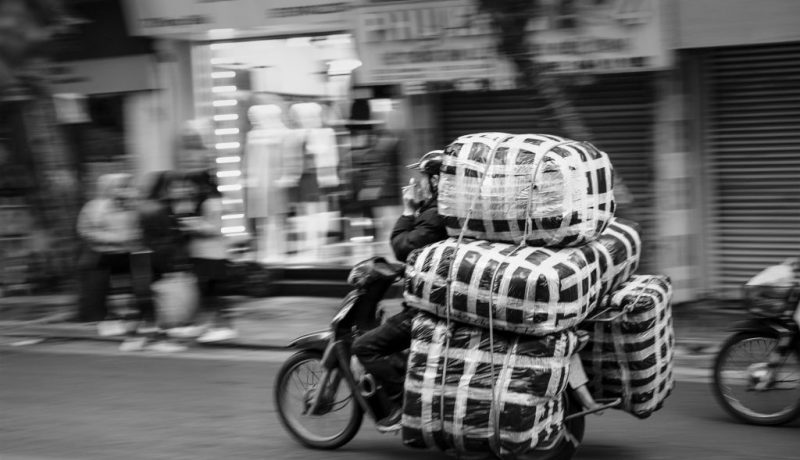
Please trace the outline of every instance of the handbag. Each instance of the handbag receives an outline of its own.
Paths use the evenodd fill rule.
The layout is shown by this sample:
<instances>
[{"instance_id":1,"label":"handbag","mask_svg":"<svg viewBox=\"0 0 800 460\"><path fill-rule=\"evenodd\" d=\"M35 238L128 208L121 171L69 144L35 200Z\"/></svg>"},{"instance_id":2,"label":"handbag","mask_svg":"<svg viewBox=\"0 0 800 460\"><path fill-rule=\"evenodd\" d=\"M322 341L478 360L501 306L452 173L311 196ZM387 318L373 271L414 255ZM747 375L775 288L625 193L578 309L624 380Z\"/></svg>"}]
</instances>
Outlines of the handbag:
<instances>
[{"instance_id":1,"label":"handbag","mask_svg":"<svg viewBox=\"0 0 800 460\"><path fill-rule=\"evenodd\" d=\"M152 288L158 323L163 327L173 327L188 323L192 320L198 309L200 299L199 290L196 277L191 273L184 271L165 273L162 278L152 284Z\"/></svg>"}]
</instances>

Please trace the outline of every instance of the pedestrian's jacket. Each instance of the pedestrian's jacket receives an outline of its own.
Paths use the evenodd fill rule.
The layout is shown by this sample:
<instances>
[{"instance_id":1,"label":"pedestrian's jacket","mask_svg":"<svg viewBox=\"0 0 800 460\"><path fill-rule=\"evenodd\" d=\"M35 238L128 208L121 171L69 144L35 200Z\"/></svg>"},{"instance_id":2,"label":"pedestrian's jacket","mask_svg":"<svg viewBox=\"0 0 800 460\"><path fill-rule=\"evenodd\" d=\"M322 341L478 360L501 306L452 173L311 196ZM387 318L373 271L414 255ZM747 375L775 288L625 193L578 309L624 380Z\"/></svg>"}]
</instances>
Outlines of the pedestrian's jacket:
<instances>
[{"instance_id":1,"label":"pedestrian's jacket","mask_svg":"<svg viewBox=\"0 0 800 460\"><path fill-rule=\"evenodd\" d=\"M222 216L223 210L221 198L215 197L209 197L201 204L200 209L199 218L190 234L188 245L189 256L196 258L222 260L227 258L227 247L225 239L221 232L222 228Z\"/></svg>"},{"instance_id":2,"label":"pedestrian's jacket","mask_svg":"<svg viewBox=\"0 0 800 460\"><path fill-rule=\"evenodd\" d=\"M158 200L149 199L143 201L139 210L139 219L142 231L142 239L145 247L152 251L153 267L158 274L185 269L188 263L187 237L181 230L178 220L172 212L168 204Z\"/></svg>"},{"instance_id":3,"label":"pedestrian's jacket","mask_svg":"<svg viewBox=\"0 0 800 460\"><path fill-rule=\"evenodd\" d=\"M443 218L438 213L437 201L433 200L424 206L413 216L401 216L397 221L391 234L391 245L397 259L404 263L411 252L425 246L448 238Z\"/></svg>"},{"instance_id":4,"label":"pedestrian's jacket","mask_svg":"<svg viewBox=\"0 0 800 460\"><path fill-rule=\"evenodd\" d=\"M120 188L125 186L130 179L129 174L105 174L99 178L96 197L84 205L77 219L77 232L92 250L102 253L126 253L136 248L140 242L140 230L135 209L122 207L116 197Z\"/></svg>"}]
</instances>

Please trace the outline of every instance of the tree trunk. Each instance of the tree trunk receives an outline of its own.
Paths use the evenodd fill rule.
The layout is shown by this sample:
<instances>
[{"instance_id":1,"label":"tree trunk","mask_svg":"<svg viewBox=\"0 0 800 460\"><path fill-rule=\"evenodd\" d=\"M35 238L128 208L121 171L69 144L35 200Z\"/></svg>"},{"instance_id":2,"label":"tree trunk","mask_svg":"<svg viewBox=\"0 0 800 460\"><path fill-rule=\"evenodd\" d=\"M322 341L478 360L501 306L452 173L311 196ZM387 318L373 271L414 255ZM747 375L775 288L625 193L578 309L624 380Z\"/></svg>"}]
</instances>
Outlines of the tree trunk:
<instances>
[{"instance_id":1,"label":"tree trunk","mask_svg":"<svg viewBox=\"0 0 800 460\"><path fill-rule=\"evenodd\" d=\"M480 8L489 13L493 27L498 36L497 50L512 62L517 73L516 80L518 87L535 91L545 99L567 137L577 140L589 140L590 133L566 92L559 78L551 73L544 64L538 63L538 56L532 53L527 43L527 26L531 19L542 12L542 6L535 0L479 0Z\"/></svg>"}]
</instances>

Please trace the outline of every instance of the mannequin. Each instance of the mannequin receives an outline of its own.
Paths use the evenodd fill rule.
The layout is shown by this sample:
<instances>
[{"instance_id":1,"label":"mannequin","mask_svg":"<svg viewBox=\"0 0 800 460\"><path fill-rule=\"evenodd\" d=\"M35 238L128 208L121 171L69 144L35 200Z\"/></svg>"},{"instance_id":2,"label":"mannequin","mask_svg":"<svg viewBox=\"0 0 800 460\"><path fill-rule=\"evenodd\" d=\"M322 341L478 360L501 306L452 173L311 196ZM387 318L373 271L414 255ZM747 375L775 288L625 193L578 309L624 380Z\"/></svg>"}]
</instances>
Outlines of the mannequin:
<instances>
[{"instance_id":1,"label":"mannequin","mask_svg":"<svg viewBox=\"0 0 800 460\"><path fill-rule=\"evenodd\" d=\"M248 111L248 117L253 127L247 135L245 150L245 160L246 212L257 240L257 250L259 259L267 262L281 260L285 246L283 228L288 210L286 189L279 186L278 181L282 171L282 159L285 153L290 130L281 121L282 109L276 105L253 105Z\"/></svg>"},{"instance_id":2,"label":"mannequin","mask_svg":"<svg viewBox=\"0 0 800 460\"><path fill-rule=\"evenodd\" d=\"M289 137L286 159L279 185L288 188L290 199L295 211L293 222L295 227L295 236L292 249L300 260L315 260L321 258L321 250L333 220L337 217L328 211L327 194L340 184L336 169L339 161L336 139L334 130L323 126L323 118L322 107L316 103L297 103L290 108L290 115L296 126Z\"/></svg>"},{"instance_id":3,"label":"mannequin","mask_svg":"<svg viewBox=\"0 0 800 460\"><path fill-rule=\"evenodd\" d=\"M290 116L296 127L292 132L289 150L287 153L280 184L285 187L298 187L301 176L305 173L314 173L319 188L330 188L338 186L340 182L336 171L339 161L335 134L334 130L323 126L322 107L316 103L300 103L290 106Z\"/></svg>"}]
</instances>

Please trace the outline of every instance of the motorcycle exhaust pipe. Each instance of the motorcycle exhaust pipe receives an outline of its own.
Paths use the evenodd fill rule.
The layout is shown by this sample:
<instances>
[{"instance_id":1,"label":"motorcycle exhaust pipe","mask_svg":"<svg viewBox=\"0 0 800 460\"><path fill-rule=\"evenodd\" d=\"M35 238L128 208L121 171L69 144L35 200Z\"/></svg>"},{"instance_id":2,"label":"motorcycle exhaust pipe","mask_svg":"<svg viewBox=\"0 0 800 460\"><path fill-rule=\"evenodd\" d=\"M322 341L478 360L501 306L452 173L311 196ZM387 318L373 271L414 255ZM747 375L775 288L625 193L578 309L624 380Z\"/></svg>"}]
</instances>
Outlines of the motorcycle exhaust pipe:
<instances>
[{"instance_id":1,"label":"motorcycle exhaust pipe","mask_svg":"<svg viewBox=\"0 0 800 460\"><path fill-rule=\"evenodd\" d=\"M377 383L374 378L371 374L365 374L360 377L359 381L359 385L361 394L364 398L370 398L374 396L378 391L378 387Z\"/></svg>"},{"instance_id":2,"label":"motorcycle exhaust pipe","mask_svg":"<svg viewBox=\"0 0 800 460\"><path fill-rule=\"evenodd\" d=\"M373 376L368 373L363 373L358 380L359 392L368 404L373 416L378 421L388 415L390 406L383 393L381 387Z\"/></svg>"}]
</instances>

